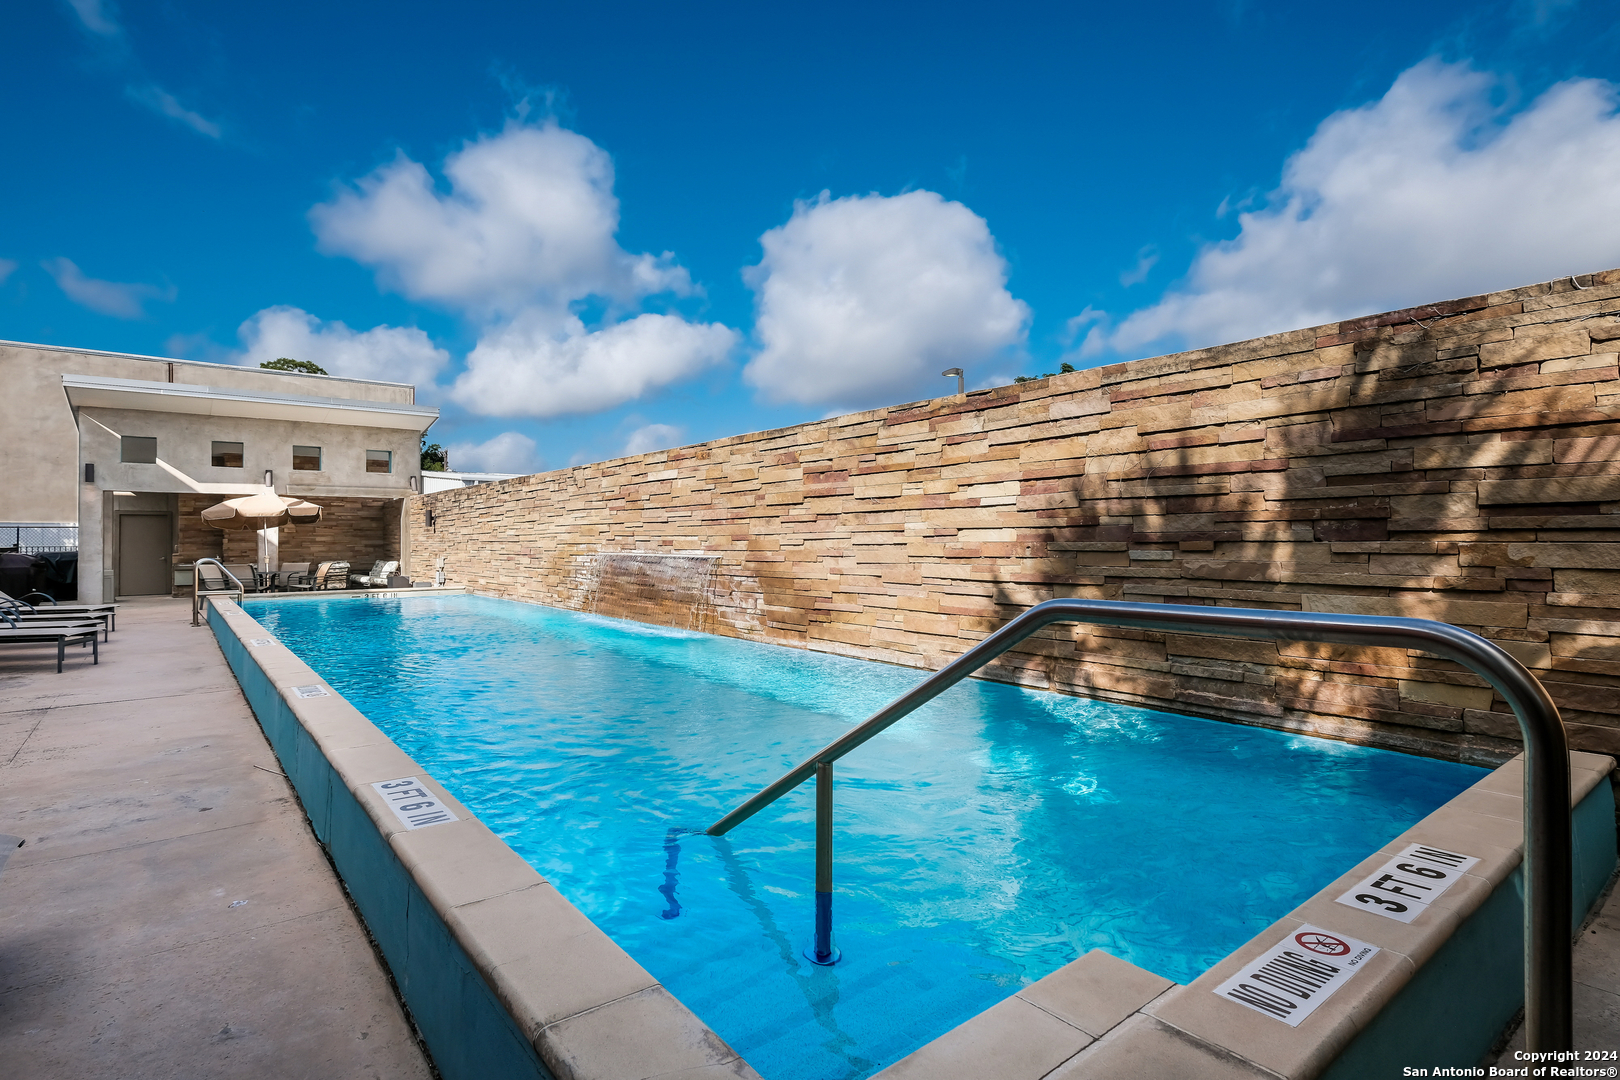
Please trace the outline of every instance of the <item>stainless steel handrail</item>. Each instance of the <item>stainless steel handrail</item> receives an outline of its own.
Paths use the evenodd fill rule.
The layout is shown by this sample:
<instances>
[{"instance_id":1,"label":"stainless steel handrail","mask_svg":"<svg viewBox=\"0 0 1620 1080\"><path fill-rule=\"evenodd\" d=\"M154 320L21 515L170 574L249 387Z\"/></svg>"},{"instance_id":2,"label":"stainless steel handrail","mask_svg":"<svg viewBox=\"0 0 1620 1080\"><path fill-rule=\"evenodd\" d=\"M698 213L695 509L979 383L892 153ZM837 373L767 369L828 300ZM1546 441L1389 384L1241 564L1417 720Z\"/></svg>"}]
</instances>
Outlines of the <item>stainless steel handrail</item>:
<instances>
[{"instance_id":1,"label":"stainless steel handrail","mask_svg":"<svg viewBox=\"0 0 1620 1080\"><path fill-rule=\"evenodd\" d=\"M757 793L705 831L721 836L812 776L818 776L816 933L805 955L819 964L837 960L831 941L831 764L1033 634L1054 623L1079 623L1154 631L1414 649L1454 661L1481 675L1508 702L1519 722L1526 751L1524 846L1525 1033L1527 1050L1572 1050L1572 842L1567 738L1556 707L1543 686L1524 666L1494 643L1451 624L1408 618L1057 598L1035 606Z\"/></svg>"},{"instance_id":2,"label":"stainless steel handrail","mask_svg":"<svg viewBox=\"0 0 1620 1080\"><path fill-rule=\"evenodd\" d=\"M245 597L245 590L242 582L231 573L220 560L208 557L193 560L193 589L192 626L199 626L200 600L202 593L199 589L201 575L196 572L196 568L206 563L218 566L221 571L235 586L236 597L239 602ZM207 591L211 593L224 593L232 590L219 589Z\"/></svg>"}]
</instances>

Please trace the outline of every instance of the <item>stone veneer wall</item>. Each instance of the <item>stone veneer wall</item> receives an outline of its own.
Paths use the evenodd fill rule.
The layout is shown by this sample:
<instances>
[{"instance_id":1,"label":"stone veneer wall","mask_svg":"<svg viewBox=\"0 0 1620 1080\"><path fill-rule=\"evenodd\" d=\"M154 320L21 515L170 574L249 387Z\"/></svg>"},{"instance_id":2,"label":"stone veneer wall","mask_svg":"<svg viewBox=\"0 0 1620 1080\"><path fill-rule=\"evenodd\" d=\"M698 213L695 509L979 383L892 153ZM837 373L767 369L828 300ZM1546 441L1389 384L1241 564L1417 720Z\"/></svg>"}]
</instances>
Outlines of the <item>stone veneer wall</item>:
<instances>
[{"instance_id":1,"label":"stone veneer wall","mask_svg":"<svg viewBox=\"0 0 1620 1080\"><path fill-rule=\"evenodd\" d=\"M1452 621L1495 640L1537 672L1560 705L1577 749L1620 751L1620 372L1620 270L1277 335L411 499L412 576L430 578L436 557L448 557L449 580L482 592L573 608L599 601L595 553L699 551L717 556L706 624L717 632L922 667L937 667L1032 604L1056 596L1420 616ZM1240 641L1063 626L1032 641L986 673L1024 684L1488 763L1516 751L1517 723L1482 680L1452 664L1402 650ZM658 620L683 625L688 613L672 610Z\"/></svg>"},{"instance_id":2,"label":"stone veneer wall","mask_svg":"<svg viewBox=\"0 0 1620 1080\"><path fill-rule=\"evenodd\" d=\"M315 500L324 508L321 520L313 525L285 526L278 529L280 562L347 560L363 574L377 559L398 560L400 551L400 501L395 499L347 497L319 497ZM222 531L207 525L200 517L201 511L230 497L215 495L180 495L178 513L178 563L189 563L200 557L218 558L227 563L255 563L258 557L256 530Z\"/></svg>"}]
</instances>

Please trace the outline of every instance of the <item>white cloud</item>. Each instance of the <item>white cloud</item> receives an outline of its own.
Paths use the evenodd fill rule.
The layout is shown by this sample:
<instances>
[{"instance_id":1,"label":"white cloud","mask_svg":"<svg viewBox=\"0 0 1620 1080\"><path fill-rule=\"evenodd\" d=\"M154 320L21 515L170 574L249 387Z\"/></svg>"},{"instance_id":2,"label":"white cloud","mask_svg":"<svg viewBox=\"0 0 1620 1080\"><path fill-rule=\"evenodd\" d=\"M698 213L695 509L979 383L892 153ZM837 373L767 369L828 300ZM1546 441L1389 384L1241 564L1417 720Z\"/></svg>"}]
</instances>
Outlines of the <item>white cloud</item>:
<instances>
[{"instance_id":1,"label":"white cloud","mask_svg":"<svg viewBox=\"0 0 1620 1080\"><path fill-rule=\"evenodd\" d=\"M683 428L667 424L653 423L638 428L629 435L623 451L625 456L634 456L666 449L678 445L685 432Z\"/></svg>"},{"instance_id":2,"label":"white cloud","mask_svg":"<svg viewBox=\"0 0 1620 1080\"><path fill-rule=\"evenodd\" d=\"M380 326L359 333L339 321L324 322L297 307L277 306L261 310L243 323L237 333L244 346L236 361L249 367L281 357L312 361L333 375L418 384L431 384L450 359L420 328Z\"/></svg>"},{"instance_id":3,"label":"white cloud","mask_svg":"<svg viewBox=\"0 0 1620 1080\"><path fill-rule=\"evenodd\" d=\"M594 295L625 303L659 292L690 292L690 277L670 256L630 255L614 239L620 218L611 158L590 140L551 121L539 126L510 123L501 133L472 141L446 159L443 170L451 191L441 194L425 167L402 154L309 212L322 251L347 256L375 268L382 284L411 298L442 303L483 319L510 318L537 306L560 316L572 302Z\"/></svg>"},{"instance_id":4,"label":"white cloud","mask_svg":"<svg viewBox=\"0 0 1620 1080\"><path fill-rule=\"evenodd\" d=\"M1240 214L1241 233L1230 241L1209 245L1197 255L1183 285L1149 308L1133 313L1115 328L1093 327L1081 355L1207 345L1620 265L1620 128L1614 84L1585 78L1558 83L1517 114L1492 101L1502 80L1466 66L1429 59L1403 73L1381 100L1327 117L1304 148L1289 158L1265 208Z\"/></svg>"},{"instance_id":5,"label":"white cloud","mask_svg":"<svg viewBox=\"0 0 1620 1080\"><path fill-rule=\"evenodd\" d=\"M220 125L183 106L173 95L153 84L126 87L126 95L132 100L160 114L175 120L203 135L217 140L223 135Z\"/></svg>"},{"instance_id":6,"label":"white cloud","mask_svg":"<svg viewBox=\"0 0 1620 1080\"><path fill-rule=\"evenodd\" d=\"M1136 264L1131 270L1122 272L1119 276L1120 284L1126 288L1145 281L1151 271L1161 258L1156 246L1148 245L1139 250Z\"/></svg>"},{"instance_id":7,"label":"white cloud","mask_svg":"<svg viewBox=\"0 0 1620 1080\"><path fill-rule=\"evenodd\" d=\"M138 283L121 283L89 278L70 259L59 257L43 261L40 265L52 276L59 288L73 301L96 312L124 319L139 319L145 317L144 304L149 299L173 301L178 293L172 285L164 288Z\"/></svg>"},{"instance_id":8,"label":"white cloud","mask_svg":"<svg viewBox=\"0 0 1620 1080\"><path fill-rule=\"evenodd\" d=\"M634 399L722 361L736 344L736 332L719 324L693 324L674 316L647 314L589 333L578 319L568 315L560 327L545 313L536 310L491 330L467 357L467 371L456 380L451 397L469 409L485 415L542 417L599 411Z\"/></svg>"},{"instance_id":9,"label":"white cloud","mask_svg":"<svg viewBox=\"0 0 1620 1080\"><path fill-rule=\"evenodd\" d=\"M3 283L17 268L19 264L14 260L0 258L0 283Z\"/></svg>"},{"instance_id":10,"label":"white cloud","mask_svg":"<svg viewBox=\"0 0 1620 1080\"><path fill-rule=\"evenodd\" d=\"M116 37L122 32L115 19L101 0L67 0L83 26L92 33L105 37Z\"/></svg>"},{"instance_id":11,"label":"white cloud","mask_svg":"<svg viewBox=\"0 0 1620 1080\"><path fill-rule=\"evenodd\" d=\"M761 236L764 258L746 274L756 294L759 351L745 370L745 379L772 400L853 407L941 393L939 370L991 360L1022 343L1030 312L1006 290L1007 269L985 221L964 206L926 190L890 197L874 195L798 202L789 221Z\"/></svg>"},{"instance_id":12,"label":"white cloud","mask_svg":"<svg viewBox=\"0 0 1620 1080\"><path fill-rule=\"evenodd\" d=\"M536 441L516 431L508 431L497 435L482 443L452 443L446 448L451 469L455 471L476 472L499 472L527 474L545 469L545 463L538 454Z\"/></svg>"}]
</instances>

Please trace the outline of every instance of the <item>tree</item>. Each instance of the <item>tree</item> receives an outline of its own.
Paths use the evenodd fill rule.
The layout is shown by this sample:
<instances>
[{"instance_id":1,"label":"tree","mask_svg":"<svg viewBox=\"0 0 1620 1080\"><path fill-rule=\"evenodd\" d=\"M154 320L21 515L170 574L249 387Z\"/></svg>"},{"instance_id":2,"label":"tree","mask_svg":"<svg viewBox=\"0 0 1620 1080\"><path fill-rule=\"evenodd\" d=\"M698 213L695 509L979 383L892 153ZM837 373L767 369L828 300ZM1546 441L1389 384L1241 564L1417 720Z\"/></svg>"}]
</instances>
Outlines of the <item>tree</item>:
<instances>
[{"instance_id":1,"label":"tree","mask_svg":"<svg viewBox=\"0 0 1620 1080\"><path fill-rule=\"evenodd\" d=\"M267 369L296 372L317 375L328 375L329 373L313 362L284 357L270 361L262 362L259 367Z\"/></svg>"},{"instance_id":2,"label":"tree","mask_svg":"<svg viewBox=\"0 0 1620 1080\"><path fill-rule=\"evenodd\" d=\"M421 470L426 471L448 471L449 466L447 451L438 443L429 444L424 433L421 439Z\"/></svg>"},{"instance_id":3,"label":"tree","mask_svg":"<svg viewBox=\"0 0 1620 1080\"><path fill-rule=\"evenodd\" d=\"M1060 366L1059 372L1055 373L1044 373L1037 378L1049 378L1056 374L1063 374L1072 373L1077 370L1069 362L1063 362ZM1014 382L1020 384L1032 381L1036 381L1037 377L1033 377L1020 375L1015 377Z\"/></svg>"}]
</instances>

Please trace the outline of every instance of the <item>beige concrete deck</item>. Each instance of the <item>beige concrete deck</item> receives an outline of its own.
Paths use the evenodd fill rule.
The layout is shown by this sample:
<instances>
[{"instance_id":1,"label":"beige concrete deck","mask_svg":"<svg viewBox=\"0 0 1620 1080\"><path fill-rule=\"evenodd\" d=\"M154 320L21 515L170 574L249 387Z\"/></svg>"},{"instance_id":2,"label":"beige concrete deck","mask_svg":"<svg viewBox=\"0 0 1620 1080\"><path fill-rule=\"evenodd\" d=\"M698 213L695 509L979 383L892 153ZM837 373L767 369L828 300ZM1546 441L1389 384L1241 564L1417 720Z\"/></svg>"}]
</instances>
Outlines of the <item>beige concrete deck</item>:
<instances>
[{"instance_id":1,"label":"beige concrete deck","mask_svg":"<svg viewBox=\"0 0 1620 1080\"><path fill-rule=\"evenodd\" d=\"M189 602L155 598L124 603L99 666L71 647L64 673L54 672L54 646L0 650L0 831L27 838L0 874L0 1069L9 1080L73 1078L428 1078L431 1072L366 936L312 834L209 630L189 626Z\"/></svg>"},{"instance_id":2,"label":"beige concrete deck","mask_svg":"<svg viewBox=\"0 0 1620 1080\"><path fill-rule=\"evenodd\" d=\"M1611 880L1608 893L1597 903L1597 912L1581 930L1577 938L1573 955L1574 1047L1581 1051L1620 1051L1620 888ZM1525 1035L1521 1024L1500 1056L1486 1059L1485 1064L1500 1064L1504 1067L1519 1067L1525 1064L1513 1055L1525 1047ZM1609 1068L1614 1062L1593 1061L1582 1063L1589 1067Z\"/></svg>"}]
</instances>

